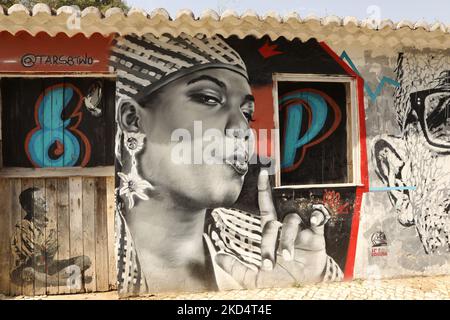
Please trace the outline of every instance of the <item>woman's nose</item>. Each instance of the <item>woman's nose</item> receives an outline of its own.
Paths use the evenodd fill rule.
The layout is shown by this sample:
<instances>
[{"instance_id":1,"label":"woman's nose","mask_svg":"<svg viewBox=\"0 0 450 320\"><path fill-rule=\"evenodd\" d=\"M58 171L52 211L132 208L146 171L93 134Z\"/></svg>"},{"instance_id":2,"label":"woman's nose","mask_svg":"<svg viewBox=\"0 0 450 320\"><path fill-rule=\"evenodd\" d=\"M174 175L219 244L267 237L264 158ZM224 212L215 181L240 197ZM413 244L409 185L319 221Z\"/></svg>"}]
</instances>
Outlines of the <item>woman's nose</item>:
<instances>
[{"instance_id":1,"label":"woman's nose","mask_svg":"<svg viewBox=\"0 0 450 320\"><path fill-rule=\"evenodd\" d=\"M233 138L243 139L247 139L248 137L248 129L246 128L229 128L227 129L226 130L226 136Z\"/></svg>"},{"instance_id":2,"label":"woman's nose","mask_svg":"<svg viewBox=\"0 0 450 320\"><path fill-rule=\"evenodd\" d=\"M238 138L246 140L248 139L250 134L249 131L249 126L247 121L245 117L240 110L238 112L234 112L229 115L229 118L226 126L225 131L226 136L234 138Z\"/></svg>"}]
</instances>

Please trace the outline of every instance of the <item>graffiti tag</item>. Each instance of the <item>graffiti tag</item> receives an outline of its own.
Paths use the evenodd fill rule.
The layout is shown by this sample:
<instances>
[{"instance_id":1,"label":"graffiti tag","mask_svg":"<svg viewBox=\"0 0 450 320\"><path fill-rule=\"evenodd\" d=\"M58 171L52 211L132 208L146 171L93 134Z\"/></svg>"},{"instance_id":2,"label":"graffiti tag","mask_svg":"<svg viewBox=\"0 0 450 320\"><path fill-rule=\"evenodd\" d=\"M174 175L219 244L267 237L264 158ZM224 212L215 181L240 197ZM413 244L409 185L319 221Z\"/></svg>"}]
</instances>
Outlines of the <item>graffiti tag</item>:
<instances>
[{"instance_id":1,"label":"graffiti tag","mask_svg":"<svg viewBox=\"0 0 450 320\"><path fill-rule=\"evenodd\" d=\"M388 84L393 86L394 87L398 87L400 86L399 82L385 76L384 76L379 83L376 88L374 92L372 90L366 81L364 81L364 89L366 93L372 101L376 100L378 96L380 96L384 87L384 86ZM343 61L347 61L347 62L354 72L355 72L362 78L361 74L349 56L346 51L343 51L340 57Z\"/></svg>"},{"instance_id":2,"label":"graffiti tag","mask_svg":"<svg viewBox=\"0 0 450 320\"><path fill-rule=\"evenodd\" d=\"M302 162L308 148L318 144L330 136L337 128L341 120L342 115L339 107L333 99L321 91L313 89L300 89L283 95L280 99L280 112L285 112L285 128L284 135L281 167L283 172L289 172L297 169ZM334 115L333 124L323 133L327 118ZM304 122L303 118L306 113L308 120L308 127L306 131L302 127ZM298 152L300 152L299 160L295 161ZM302 136L302 128L304 132Z\"/></svg>"},{"instance_id":3,"label":"graffiti tag","mask_svg":"<svg viewBox=\"0 0 450 320\"><path fill-rule=\"evenodd\" d=\"M86 54L83 56L78 56L56 55L41 55L29 53L22 56L21 59L21 63L23 67L29 68L33 67L37 65L62 65L73 66L88 65L92 65L96 62L93 57L91 57Z\"/></svg>"},{"instance_id":4,"label":"graffiti tag","mask_svg":"<svg viewBox=\"0 0 450 320\"><path fill-rule=\"evenodd\" d=\"M45 90L38 99L35 106L35 119L36 127L31 130L26 137L25 146L25 150L28 157L35 167L52 167L73 166L78 162L81 157L81 144L83 144L85 151L81 161L81 166L85 166L88 162L90 158L91 148L88 138L80 131L77 128L82 118L82 114L80 110L83 101L81 92L75 86L68 84L58 84ZM65 120L63 120L63 115L72 99L76 99L77 105L72 114ZM73 117L77 120L75 124L71 125Z\"/></svg>"},{"instance_id":5,"label":"graffiti tag","mask_svg":"<svg viewBox=\"0 0 450 320\"><path fill-rule=\"evenodd\" d=\"M341 197L340 193L332 190L329 190L325 189L324 191L322 200L324 204L328 205L333 212L333 213L340 214L346 214L350 213L350 203L348 202L344 202L341 198Z\"/></svg>"}]
</instances>

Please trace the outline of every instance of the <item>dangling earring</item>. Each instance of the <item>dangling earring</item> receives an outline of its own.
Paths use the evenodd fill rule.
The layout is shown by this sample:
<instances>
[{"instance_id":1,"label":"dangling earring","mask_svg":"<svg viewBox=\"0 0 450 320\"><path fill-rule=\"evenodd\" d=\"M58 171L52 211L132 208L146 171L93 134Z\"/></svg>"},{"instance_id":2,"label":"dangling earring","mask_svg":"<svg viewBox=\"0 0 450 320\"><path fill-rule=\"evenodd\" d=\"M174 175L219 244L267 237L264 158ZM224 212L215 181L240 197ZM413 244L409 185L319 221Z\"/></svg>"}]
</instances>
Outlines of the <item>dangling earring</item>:
<instances>
[{"instance_id":1,"label":"dangling earring","mask_svg":"<svg viewBox=\"0 0 450 320\"><path fill-rule=\"evenodd\" d=\"M134 195L143 200L149 200L149 197L145 193L146 189L154 190L154 187L147 181L140 177L137 168L136 154L142 150L144 146L145 135L141 133L124 132L124 144L127 150L131 157L131 170L129 174L118 172L118 176L122 181L122 186L120 189L119 194L127 197L129 205L128 204L129 209L133 209L135 202Z\"/></svg>"}]
</instances>

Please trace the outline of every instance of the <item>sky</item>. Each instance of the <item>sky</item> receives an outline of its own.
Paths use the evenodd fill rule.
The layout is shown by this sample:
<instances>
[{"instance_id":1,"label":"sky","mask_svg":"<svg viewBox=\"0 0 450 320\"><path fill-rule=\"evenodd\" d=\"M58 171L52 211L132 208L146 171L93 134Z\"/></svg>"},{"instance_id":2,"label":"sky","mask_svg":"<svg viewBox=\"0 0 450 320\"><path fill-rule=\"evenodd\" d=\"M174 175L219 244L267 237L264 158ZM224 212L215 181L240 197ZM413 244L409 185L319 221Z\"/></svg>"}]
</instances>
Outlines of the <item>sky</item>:
<instances>
[{"instance_id":1,"label":"sky","mask_svg":"<svg viewBox=\"0 0 450 320\"><path fill-rule=\"evenodd\" d=\"M251 9L262 15L269 11L276 11L282 16L290 12L295 11L303 18L309 14L314 14L320 17L332 14L340 16L354 16L361 20L368 18L390 19L396 22L403 20L417 21L424 18L427 22L434 22L439 21L450 26L450 0L427 0L423 1L401 0L293 0L187 0L124 0L132 7L136 7L151 11L156 8L165 8L173 17L178 10L187 8L193 11L195 15L199 15L203 11L208 8L220 12L226 9L231 9L241 13L249 9Z\"/></svg>"}]
</instances>

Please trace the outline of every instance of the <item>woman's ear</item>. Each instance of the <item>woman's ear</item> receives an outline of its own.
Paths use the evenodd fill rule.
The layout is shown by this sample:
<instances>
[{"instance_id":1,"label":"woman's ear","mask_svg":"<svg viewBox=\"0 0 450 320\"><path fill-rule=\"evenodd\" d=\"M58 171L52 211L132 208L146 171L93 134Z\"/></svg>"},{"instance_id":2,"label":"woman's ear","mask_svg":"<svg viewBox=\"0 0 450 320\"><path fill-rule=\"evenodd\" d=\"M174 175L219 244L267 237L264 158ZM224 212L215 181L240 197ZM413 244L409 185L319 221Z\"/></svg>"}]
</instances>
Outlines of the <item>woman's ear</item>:
<instances>
[{"instance_id":1,"label":"woman's ear","mask_svg":"<svg viewBox=\"0 0 450 320\"><path fill-rule=\"evenodd\" d=\"M120 101L117 109L119 114L117 118L120 127L122 131L133 132L140 132L140 119L139 112L140 106L135 100L131 99L125 99Z\"/></svg>"}]
</instances>

